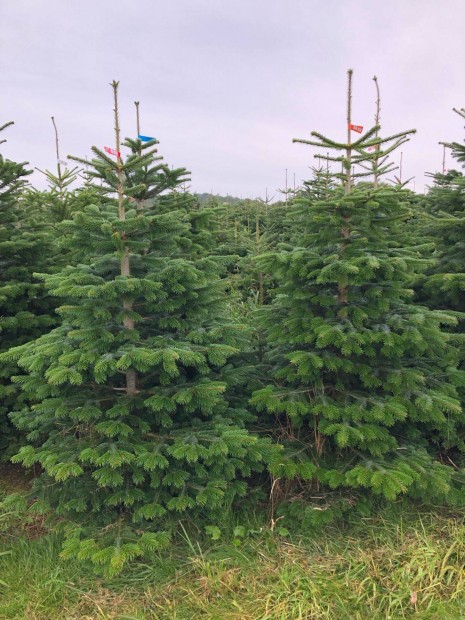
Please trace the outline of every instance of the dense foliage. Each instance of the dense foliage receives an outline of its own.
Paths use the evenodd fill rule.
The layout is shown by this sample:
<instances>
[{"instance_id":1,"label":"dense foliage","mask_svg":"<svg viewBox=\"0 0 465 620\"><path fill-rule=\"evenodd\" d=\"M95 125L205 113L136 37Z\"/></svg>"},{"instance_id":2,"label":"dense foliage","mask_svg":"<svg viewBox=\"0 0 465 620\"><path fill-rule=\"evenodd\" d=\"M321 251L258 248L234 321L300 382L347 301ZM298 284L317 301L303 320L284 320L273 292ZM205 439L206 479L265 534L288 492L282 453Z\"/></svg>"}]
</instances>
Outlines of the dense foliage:
<instances>
[{"instance_id":1,"label":"dense foliage","mask_svg":"<svg viewBox=\"0 0 465 620\"><path fill-rule=\"evenodd\" d=\"M76 168L46 172L50 190L38 192L27 184L28 168L0 157L0 298L1 315L0 396L0 443L4 457L35 470L33 490L22 508L56 516L65 530L64 556L88 559L113 575L128 561L166 547L181 515L197 526L213 526L218 515L246 495L254 507L267 511L266 495L270 494L272 527L278 510L290 523L317 524L343 512L404 496L463 504L464 433L465 183L460 171L437 175L426 197L415 196L399 183L384 183L383 174L393 169L387 157L413 134L412 130L384 138L380 136L379 101L376 125L351 142L351 77L349 72L348 141L336 142L314 132L311 139L298 141L336 151L299 189L285 192L285 201L245 200L191 194L186 190L187 170L170 168L158 154L156 141L120 140L116 81L113 85L115 106L115 155L93 147L93 160L74 157ZM452 144L457 161L463 161L463 146Z\"/></svg>"},{"instance_id":2,"label":"dense foliage","mask_svg":"<svg viewBox=\"0 0 465 620\"><path fill-rule=\"evenodd\" d=\"M288 449L271 468L276 477L296 477L313 482L314 492L309 515L316 518L315 495L328 505L327 489L366 488L391 500L400 494L411 493L427 498L448 495L453 469L441 464L437 457L440 451L453 449L463 452L463 425L460 404L454 384L461 379L455 369L457 352L441 328L441 324L455 324L456 318L411 302L412 292L409 286L417 260L415 250L407 245L401 229L409 213L404 203L404 190L382 187L375 189L361 185L348 193L336 188L326 200L310 202L306 198L296 201L295 214L302 228L294 249L263 256L260 260L263 269L275 273L279 282L274 303L262 313L269 340L268 367L275 381L254 394L252 401L260 411L264 410L277 417L272 423L284 429L282 439ZM301 518L304 514L294 501L294 509Z\"/></svg>"}]
</instances>

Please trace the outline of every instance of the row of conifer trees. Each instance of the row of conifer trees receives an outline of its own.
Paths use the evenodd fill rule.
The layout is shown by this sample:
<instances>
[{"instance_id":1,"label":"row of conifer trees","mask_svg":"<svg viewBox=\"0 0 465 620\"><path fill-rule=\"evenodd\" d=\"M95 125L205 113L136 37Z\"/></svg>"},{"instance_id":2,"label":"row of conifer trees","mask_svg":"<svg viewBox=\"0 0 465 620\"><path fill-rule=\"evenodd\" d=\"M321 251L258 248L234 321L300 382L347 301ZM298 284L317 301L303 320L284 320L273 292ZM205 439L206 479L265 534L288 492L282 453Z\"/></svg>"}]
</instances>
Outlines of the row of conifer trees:
<instances>
[{"instance_id":1,"label":"row of conifer trees","mask_svg":"<svg viewBox=\"0 0 465 620\"><path fill-rule=\"evenodd\" d=\"M75 158L76 168L64 168L57 148L57 173L46 172L51 190L40 192L28 185L28 167L0 157L0 332L0 441L3 457L35 471L31 495L5 497L3 508L52 514L65 529L63 556L89 560L114 575L126 562L167 546L181 518L202 527L212 523L255 488L254 500L271 518L308 528L352 511L405 496L424 501L464 504L465 400L464 346L465 288L465 180L460 171L437 174L427 196L415 195L400 182L386 182L390 153L410 138L412 130L383 138L379 122L379 88L375 125L353 142L351 110L352 72L348 71L347 140L339 143L316 132L301 142L323 148L325 164L285 202L245 201L230 205L202 203L186 190L187 170L170 168L158 154L157 140L120 139L117 82L113 82L116 156L93 147L93 160ZM450 145L458 165L465 160L465 148L458 142ZM271 492L271 506L263 499Z\"/></svg>"}]
</instances>

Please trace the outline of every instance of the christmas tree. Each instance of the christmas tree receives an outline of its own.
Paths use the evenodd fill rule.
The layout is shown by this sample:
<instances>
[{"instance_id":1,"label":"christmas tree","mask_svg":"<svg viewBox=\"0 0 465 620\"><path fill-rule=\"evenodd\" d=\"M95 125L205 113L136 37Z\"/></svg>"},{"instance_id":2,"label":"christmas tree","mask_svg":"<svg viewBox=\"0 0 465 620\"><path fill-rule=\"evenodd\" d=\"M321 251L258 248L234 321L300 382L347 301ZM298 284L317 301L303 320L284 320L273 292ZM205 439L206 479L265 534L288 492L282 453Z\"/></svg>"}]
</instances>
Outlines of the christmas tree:
<instances>
[{"instance_id":1,"label":"christmas tree","mask_svg":"<svg viewBox=\"0 0 465 620\"><path fill-rule=\"evenodd\" d=\"M392 146L401 144L411 131L381 139L377 125L352 142L350 132L364 129L351 123L352 74L349 70L347 121L347 142L338 142L313 131L311 140L295 140L341 153L326 159L342 166L342 172L332 173L342 185L327 188L317 196L305 193L295 201L294 218L298 225L294 249L261 256L261 269L278 274L279 284L274 303L262 312L269 343L268 364L275 381L255 393L252 400L257 409L273 416L278 438L287 448L272 465L271 472L277 478L290 478L300 485L306 481L311 499L307 507L294 500L289 506L293 516L317 522L336 509L335 498L342 497L341 505L352 506L360 496L378 496L390 500L407 493L428 498L449 493L452 468L442 464L438 454L451 448L465 449L458 433L462 417L454 383L458 378L454 349L439 326L454 323L454 317L412 304L409 284L420 261L419 252L407 244L403 228L410 215L404 189L378 182L384 157ZM357 164L370 164L367 170L358 171ZM373 184L363 180L373 175Z\"/></svg>"},{"instance_id":2,"label":"christmas tree","mask_svg":"<svg viewBox=\"0 0 465 620\"><path fill-rule=\"evenodd\" d=\"M51 248L52 239L46 223L38 212L24 199L28 176L33 172L28 170L25 163L17 163L9 160L0 155L0 339L0 351L4 351L38 336L55 322L52 316L53 301L45 294L43 285L34 278L33 272L39 268L47 269L53 260ZM10 383L10 376L15 373L15 365L10 362L3 362L0 367L0 459L6 459L17 446L18 434L14 430L8 418L8 413L17 406L18 388ZM1 131L14 123L8 123L0 127Z\"/></svg>"},{"instance_id":3,"label":"christmas tree","mask_svg":"<svg viewBox=\"0 0 465 620\"><path fill-rule=\"evenodd\" d=\"M458 324L450 329L450 338L454 343L461 361L460 367L465 369L465 200L465 178L462 172L454 169L433 175L434 185L430 188L423 202L417 226L420 233L423 237L432 241L434 250L432 254L433 263L417 283L418 298L429 307L453 311L458 320ZM459 162L465 162L464 146L457 143L451 143L453 158ZM462 387L460 391L462 406L465 406L465 391ZM465 116L465 110L454 110L461 116Z\"/></svg>"},{"instance_id":4,"label":"christmas tree","mask_svg":"<svg viewBox=\"0 0 465 620\"><path fill-rule=\"evenodd\" d=\"M94 158L89 164L89 183L94 182L101 197L99 204L90 204L68 224L71 244L78 249L82 262L43 279L51 293L66 300L60 310L61 324L48 334L7 354L26 371L17 378L30 404L13 415L17 425L28 432L29 443L14 459L28 467L38 462L44 470L35 487L36 507L52 508L68 525L64 556L88 559L112 573L118 572L127 561L168 545L172 523L185 513L198 518L222 510L247 491L244 478L260 468L268 445L244 429L245 412L228 406L221 369L234 351L234 333L222 311L224 295L217 263L207 257L186 257L192 241L190 217L176 206L177 195L166 191L180 186L186 174L184 169L172 171L160 163L155 141L142 145L137 139L124 142L131 150L124 162L121 154L117 82L113 82L115 123L115 156L93 147Z\"/></svg>"}]
</instances>

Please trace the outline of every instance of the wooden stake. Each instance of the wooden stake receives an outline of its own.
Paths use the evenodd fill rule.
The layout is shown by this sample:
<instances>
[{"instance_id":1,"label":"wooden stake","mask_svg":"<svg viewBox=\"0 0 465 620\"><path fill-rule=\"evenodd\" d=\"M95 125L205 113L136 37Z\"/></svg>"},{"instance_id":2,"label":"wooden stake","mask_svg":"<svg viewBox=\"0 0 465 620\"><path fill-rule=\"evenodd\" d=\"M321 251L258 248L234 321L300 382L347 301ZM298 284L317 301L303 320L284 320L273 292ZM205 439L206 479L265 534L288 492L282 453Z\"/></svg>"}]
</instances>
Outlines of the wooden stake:
<instances>
[{"instance_id":1,"label":"wooden stake","mask_svg":"<svg viewBox=\"0 0 465 620\"><path fill-rule=\"evenodd\" d=\"M377 96L376 102L375 125L380 125L380 93L378 81L376 76L373 77L375 84ZM377 189L379 181L378 166L378 162L380 145L378 144L375 148L374 169L374 188ZM375 136L377 139L378 135L378 131L377 129Z\"/></svg>"},{"instance_id":2,"label":"wooden stake","mask_svg":"<svg viewBox=\"0 0 465 620\"><path fill-rule=\"evenodd\" d=\"M347 132L348 132L345 167L346 165L345 195L351 192L351 159L352 155L351 142L351 131L350 127L351 123L352 85L352 78L353 70L349 68L348 73L347 106ZM345 307L348 301L348 286L345 280L339 282L337 300L338 305L345 306L340 310L339 315L344 318L347 316L347 308ZM340 245L340 253L343 254L347 243L346 240L350 235L349 222L349 216L343 216L344 224L341 231L341 235L343 239Z\"/></svg>"},{"instance_id":3,"label":"wooden stake","mask_svg":"<svg viewBox=\"0 0 465 620\"><path fill-rule=\"evenodd\" d=\"M348 73L348 79L347 102L347 142L346 157L347 161L345 165L346 165L346 170L345 193L349 193L351 188L351 159L352 155L351 142L351 116L352 94L352 78L353 70L349 68Z\"/></svg>"},{"instance_id":4,"label":"wooden stake","mask_svg":"<svg viewBox=\"0 0 465 620\"><path fill-rule=\"evenodd\" d=\"M136 108L136 114L137 132L137 136L141 135L140 129L140 125L139 106L139 101L135 101L134 103Z\"/></svg>"},{"instance_id":5,"label":"wooden stake","mask_svg":"<svg viewBox=\"0 0 465 620\"><path fill-rule=\"evenodd\" d=\"M51 118L53 125L55 133L55 140L56 150L57 164L58 176L61 181L61 168L59 150L59 143L58 132L55 121L54 117L52 116Z\"/></svg>"},{"instance_id":6,"label":"wooden stake","mask_svg":"<svg viewBox=\"0 0 465 620\"><path fill-rule=\"evenodd\" d=\"M51 119L54 127L55 133L55 135L56 151L57 160L58 162L60 158L59 153L59 143L57 127L56 126L54 117L52 115Z\"/></svg>"},{"instance_id":7,"label":"wooden stake","mask_svg":"<svg viewBox=\"0 0 465 620\"><path fill-rule=\"evenodd\" d=\"M113 81L111 85L113 89L114 99L115 136L115 143L117 155L117 169L118 185L117 189L118 197L118 207L119 219L124 221L125 219L124 199L122 175L122 163L120 151L120 132L119 119L118 96L118 90L119 82Z\"/></svg>"},{"instance_id":8,"label":"wooden stake","mask_svg":"<svg viewBox=\"0 0 465 620\"><path fill-rule=\"evenodd\" d=\"M136 108L136 117L137 133L137 137L139 140L139 135L141 135L140 124L140 118L139 101L135 101L134 103ZM139 156L141 155L142 150L142 146L140 145L138 152ZM137 204L137 208L140 208L139 201Z\"/></svg>"},{"instance_id":9,"label":"wooden stake","mask_svg":"<svg viewBox=\"0 0 465 620\"><path fill-rule=\"evenodd\" d=\"M123 165L120 152L120 132L119 119L118 96L118 90L119 82L114 80L111 84L113 89L114 101L115 135L115 139L117 155L117 170L118 184L117 188L118 198L118 213L120 221L125 221L124 188L123 190ZM124 253L120 262L120 272L122 276L131 277L129 248L126 241L126 236L124 230L120 233L124 244ZM134 395L138 392L136 372L133 367L125 371L126 387L126 393L129 395ZM133 309L133 305L131 301L123 299L123 308L124 316L123 323L124 329L130 330L134 330L134 320L128 314L132 313Z\"/></svg>"}]
</instances>

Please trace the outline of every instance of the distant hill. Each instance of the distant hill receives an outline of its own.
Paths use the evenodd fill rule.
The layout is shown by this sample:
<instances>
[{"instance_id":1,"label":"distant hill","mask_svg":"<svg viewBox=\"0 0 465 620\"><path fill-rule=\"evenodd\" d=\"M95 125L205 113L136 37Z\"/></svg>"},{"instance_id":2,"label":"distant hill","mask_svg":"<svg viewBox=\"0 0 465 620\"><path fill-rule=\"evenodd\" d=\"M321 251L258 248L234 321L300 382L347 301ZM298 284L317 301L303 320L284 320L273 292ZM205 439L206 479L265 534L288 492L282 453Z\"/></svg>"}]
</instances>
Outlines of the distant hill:
<instances>
[{"instance_id":1,"label":"distant hill","mask_svg":"<svg viewBox=\"0 0 465 620\"><path fill-rule=\"evenodd\" d=\"M208 203L213 200L220 204L227 204L232 205L240 203L242 199L240 198L228 195L226 196L222 196L218 194L214 194L205 192L203 193L197 193L193 194L198 198L200 204L203 205Z\"/></svg>"}]
</instances>

